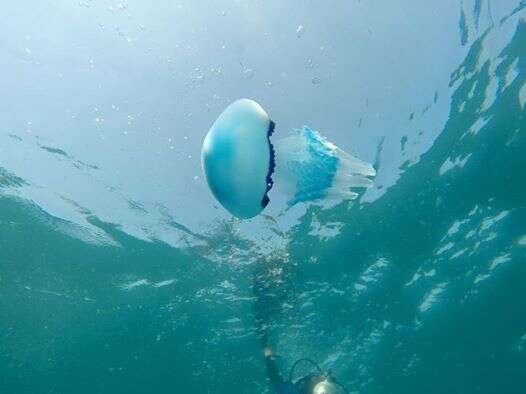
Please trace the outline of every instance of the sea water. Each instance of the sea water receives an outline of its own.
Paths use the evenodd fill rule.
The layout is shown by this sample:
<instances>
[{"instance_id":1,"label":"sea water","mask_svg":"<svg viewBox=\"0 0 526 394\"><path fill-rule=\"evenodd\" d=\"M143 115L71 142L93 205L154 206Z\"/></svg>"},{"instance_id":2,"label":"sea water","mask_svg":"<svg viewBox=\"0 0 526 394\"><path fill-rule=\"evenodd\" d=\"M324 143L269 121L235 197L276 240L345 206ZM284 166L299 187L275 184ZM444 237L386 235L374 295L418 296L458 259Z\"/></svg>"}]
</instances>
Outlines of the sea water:
<instances>
[{"instance_id":1,"label":"sea water","mask_svg":"<svg viewBox=\"0 0 526 394\"><path fill-rule=\"evenodd\" d=\"M269 302L266 320L270 341L285 376L295 360L306 356L333 373L351 391L365 393L524 393L526 381L526 4L519 0L368 1L190 0L149 2L101 0L39 2L26 0L4 2L0 41L0 345L0 393L270 393L254 311L254 282L263 278ZM320 201L284 209L284 198L273 190L268 210L252 221L233 220L213 199L202 177L198 152L209 126L229 102L245 96L262 103L275 121L277 134L306 125L318 130L343 149L377 166L375 185L353 202Z\"/></svg>"}]
</instances>

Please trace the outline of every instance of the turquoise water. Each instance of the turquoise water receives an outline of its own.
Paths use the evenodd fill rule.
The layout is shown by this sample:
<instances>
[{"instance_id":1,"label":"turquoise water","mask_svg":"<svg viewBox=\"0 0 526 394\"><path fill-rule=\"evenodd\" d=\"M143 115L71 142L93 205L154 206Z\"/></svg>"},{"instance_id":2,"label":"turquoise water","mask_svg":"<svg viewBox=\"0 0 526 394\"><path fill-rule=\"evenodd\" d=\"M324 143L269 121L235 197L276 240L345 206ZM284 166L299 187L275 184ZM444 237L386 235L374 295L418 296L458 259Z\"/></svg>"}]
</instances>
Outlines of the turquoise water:
<instances>
[{"instance_id":1,"label":"turquoise water","mask_svg":"<svg viewBox=\"0 0 526 394\"><path fill-rule=\"evenodd\" d=\"M7 17L1 28L0 173L0 393L271 393L257 334L255 307L264 300L270 340L285 373L296 359L308 356L333 373L353 391L367 393L522 393L526 384L526 136L526 2L517 0L411 1L189 1L169 2L59 1L44 5L28 0L3 4ZM266 214L250 221L236 221L217 205L202 178L198 154L205 132L226 105L241 96L261 101L276 123L277 133L306 124L320 130L340 147L378 166L375 186L353 202L318 202L283 210L283 197L273 190ZM263 294L253 292L254 283L264 284Z\"/></svg>"}]
</instances>

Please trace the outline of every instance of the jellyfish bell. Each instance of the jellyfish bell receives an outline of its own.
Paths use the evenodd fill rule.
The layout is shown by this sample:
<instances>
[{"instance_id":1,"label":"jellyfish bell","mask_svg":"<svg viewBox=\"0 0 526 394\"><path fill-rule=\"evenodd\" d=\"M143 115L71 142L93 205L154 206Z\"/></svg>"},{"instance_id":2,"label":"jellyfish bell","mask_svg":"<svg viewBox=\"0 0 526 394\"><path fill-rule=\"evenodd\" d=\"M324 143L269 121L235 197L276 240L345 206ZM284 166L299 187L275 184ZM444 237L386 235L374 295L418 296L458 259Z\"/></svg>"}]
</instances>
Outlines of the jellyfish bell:
<instances>
[{"instance_id":1,"label":"jellyfish bell","mask_svg":"<svg viewBox=\"0 0 526 394\"><path fill-rule=\"evenodd\" d=\"M267 194L272 185L270 175L273 170L273 151L269 140L274 128L274 124L261 106L253 100L242 99L234 102L227 107L214 123L205 138L202 149L202 165L206 180L214 196L230 213L239 218L251 218L263 211L269 201Z\"/></svg>"},{"instance_id":2,"label":"jellyfish bell","mask_svg":"<svg viewBox=\"0 0 526 394\"><path fill-rule=\"evenodd\" d=\"M206 180L214 196L230 213L239 218L251 218L261 213L269 203L268 193L273 186L275 177L278 191L287 195L287 205L290 207L298 203L323 199L353 199L357 197L356 189L370 187L376 172L371 164L360 160L342 150L315 131L305 126L301 129L294 130L292 134L271 142L270 138L275 126L263 108L253 100L241 99L229 105L214 123L205 138L202 149L202 165Z\"/></svg>"}]
</instances>

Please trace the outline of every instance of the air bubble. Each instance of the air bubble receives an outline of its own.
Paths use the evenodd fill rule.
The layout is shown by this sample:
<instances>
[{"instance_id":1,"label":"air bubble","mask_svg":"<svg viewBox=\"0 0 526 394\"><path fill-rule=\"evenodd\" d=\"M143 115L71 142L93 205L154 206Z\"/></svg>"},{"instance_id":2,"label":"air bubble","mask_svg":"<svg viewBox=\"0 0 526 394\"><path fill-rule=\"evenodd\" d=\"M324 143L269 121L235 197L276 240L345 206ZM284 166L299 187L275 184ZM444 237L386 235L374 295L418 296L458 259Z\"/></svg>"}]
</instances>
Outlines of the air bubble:
<instances>
[{"instance_id":1,"label":"air bubble","mask_svg":"<svg viewBox=\"0 0 526 394\"><path fill-rule=\"evenodd\" d=\"M303 36L304 32L304 30L305 30L303 25L299 25L296 30L296 35L299 39L300 38Z\"/></svg>"}]
</instances>

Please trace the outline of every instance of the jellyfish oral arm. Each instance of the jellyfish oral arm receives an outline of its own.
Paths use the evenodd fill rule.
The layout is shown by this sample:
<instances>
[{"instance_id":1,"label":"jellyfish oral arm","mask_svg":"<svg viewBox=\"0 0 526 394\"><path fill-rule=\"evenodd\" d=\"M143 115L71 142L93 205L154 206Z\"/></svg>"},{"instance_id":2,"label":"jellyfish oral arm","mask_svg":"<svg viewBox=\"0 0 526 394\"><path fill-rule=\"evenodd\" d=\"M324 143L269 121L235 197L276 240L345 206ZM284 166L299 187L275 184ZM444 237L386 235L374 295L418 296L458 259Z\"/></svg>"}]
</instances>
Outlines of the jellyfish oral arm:
<instances>
[{"instance_id":1,"label":"jellyfish oral arm","mask_svg":"<svg viewBox=\"0 0 526 394\"><path fill-rule=\"evenodd\" d=\"M293 131L292 135L273 141L274 148L276 152L276 169L274 177L277 183L277 189L288 195L288 205L291 206L300 202L316 200L324 198L337 199L353 199L358 196L357 189L370 187L373 183L371 178L375 176L375 171L371 164L358 159L339 148L315 131L307 127Z\"/></svg>"}]
</instances>

